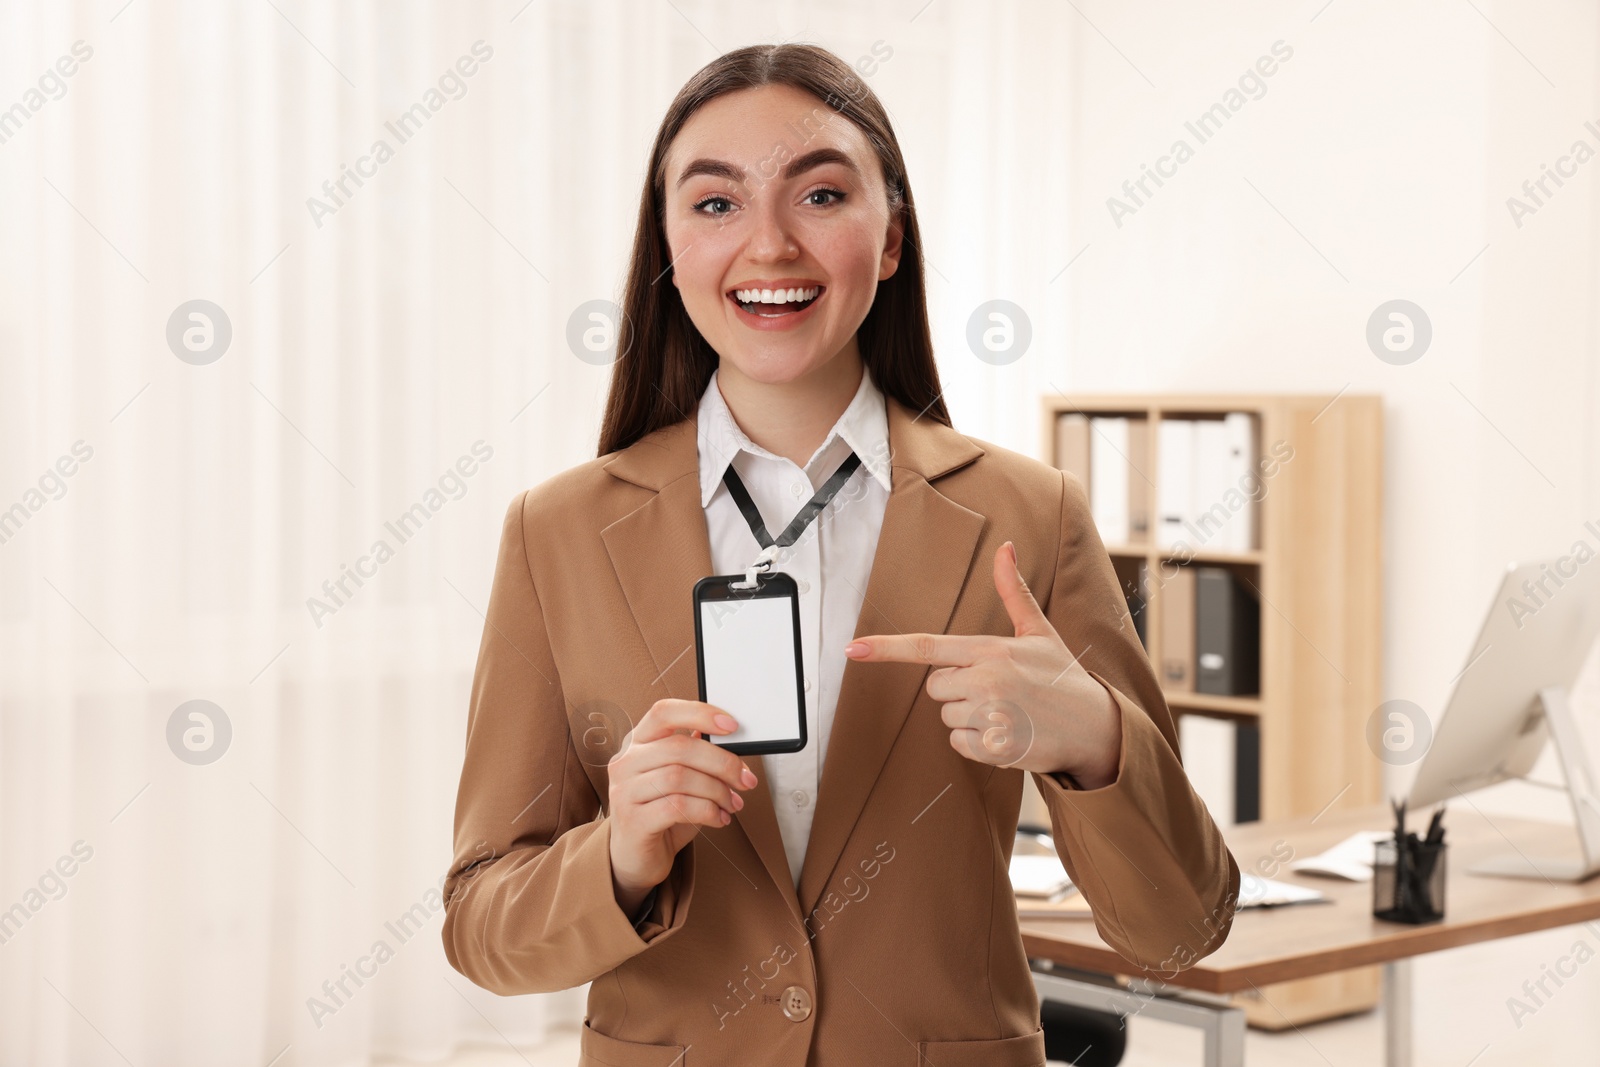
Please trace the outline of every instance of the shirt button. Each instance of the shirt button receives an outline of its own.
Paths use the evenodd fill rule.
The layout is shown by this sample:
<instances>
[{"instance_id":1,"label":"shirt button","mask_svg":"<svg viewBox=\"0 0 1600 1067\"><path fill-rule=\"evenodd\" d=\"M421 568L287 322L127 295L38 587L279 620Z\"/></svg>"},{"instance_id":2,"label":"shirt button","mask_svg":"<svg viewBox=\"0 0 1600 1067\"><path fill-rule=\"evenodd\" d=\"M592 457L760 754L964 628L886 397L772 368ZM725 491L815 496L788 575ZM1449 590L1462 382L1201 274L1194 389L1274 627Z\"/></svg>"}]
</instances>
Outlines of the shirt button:
<instances>
[{"instance_id":1,"label":"shirt button","mask_svg":"<svg viewBox=\"0 0 1600 1067\"><path fill-rule=\"evenodd\" d=\"M811 995L803 988L798 986L790 986L785 989L782 995L782 1006L783 1012L787 1018L796 1023L803 1022L809 1017L812 1007Z\"/></svg>"},{"instance_id":2,"label":"shirt button","mask_svg":"<svg viewBox=\"0 0 1600 1067\"><path fill-rule=\"evenodd\" d=\"M792 495L797 497L801 495L803 491L802 485L799 482L792 484L791 489Z\"/></svg>"},{"instance_id":3,"label":"shirt button","mask_svg":"<svg viewBox=\"0 0 1600 1067\"><path fill-rule=\"evenodd\" d=\"M806 678L804 681L804 691L810 691L812 684L810 679Z\"/></svg>"},{"instance_id":4,"label":"shirt button","mask_svg":"<svg viewBox=\"0 0 1600 1067\"><path fill-rule=\"evenodd\" d=\"M794 790L791 795L791 798L796 807L805 807L809 801L809 794L803 790Z\"/></svg>"},{"instance_id":5,"label":"shirt button","mask_svg":"<svg viewBox=\"0 0 1600 1067\"><path fill-rule=\"evenodd\" d=\"M802 578L797 581L798 591L803 594L810 591L811 586L808 580Z\"/></svg>"}]
</instances>

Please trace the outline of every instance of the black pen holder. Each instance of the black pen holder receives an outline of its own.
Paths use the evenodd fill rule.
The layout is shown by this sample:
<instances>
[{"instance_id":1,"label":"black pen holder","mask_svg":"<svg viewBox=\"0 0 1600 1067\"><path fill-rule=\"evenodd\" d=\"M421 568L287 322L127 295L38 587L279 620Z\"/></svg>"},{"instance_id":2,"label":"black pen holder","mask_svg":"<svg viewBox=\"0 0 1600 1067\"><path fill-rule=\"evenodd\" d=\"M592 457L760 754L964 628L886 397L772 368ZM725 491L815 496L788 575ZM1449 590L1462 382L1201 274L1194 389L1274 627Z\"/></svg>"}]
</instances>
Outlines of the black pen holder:
<instances>
[{"instance_id":1,"label":"black pen holder","mask_svg":"<svg viewBox=\"0 0 1600 1067\"><path fill-rule=\"evenodd\" d=\"M1410 924L1424 924L1444 919L1447 847L1443 842L1432 844L1413 838L1398 850L1393 839L1376 842L1373 884L1373 916L1386 921Z\"/></svg>"}]
</instances>

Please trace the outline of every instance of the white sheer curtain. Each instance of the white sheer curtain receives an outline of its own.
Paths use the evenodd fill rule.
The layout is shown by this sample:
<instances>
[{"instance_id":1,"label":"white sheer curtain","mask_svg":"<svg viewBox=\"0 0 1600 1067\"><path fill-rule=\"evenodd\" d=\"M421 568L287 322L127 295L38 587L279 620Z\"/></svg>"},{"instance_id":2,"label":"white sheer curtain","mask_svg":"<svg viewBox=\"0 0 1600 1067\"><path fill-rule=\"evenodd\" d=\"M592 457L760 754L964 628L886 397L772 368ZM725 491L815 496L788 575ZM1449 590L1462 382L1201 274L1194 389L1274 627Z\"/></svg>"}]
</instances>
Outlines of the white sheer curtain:
<instances>
[{"instance_id":1,"label":"white sheer curtain","mask_svg":"<svg viewBox=\"0 0 1600 1067\"><path fill-rule=\"evenodd\" d=\"M568 316L585 301L616 296L649 139L673 91L716 52L756 41L815 40L853 61L883 41L893 53L867 76L897 116L919 198L946 208L925 213L933 295L957 409L995 398L1023 421L1012 446L1031 449L1033 395L1053 371L1019 367L1007 381L963 351L966 316L1000 276L982 243L990 194L1066 186L1059 146L1015 126L1021 99L1052 108L1065 98L1062 15L1048 8L945 11L942 4L613 4L118 0L72 3L0 1L0 681L0 1064L306 1065L362 1062L374 1054L437 1058L465 1041L530 1043L582 1017L583 992L502 1000L470 986L442 957L437 890L447 864L467 697L501 517L514 492L591 456L609 369L577 358L566 343ZM1006 252L1045 281L1073 252L1052 210L1035 219L1032 249ZM1058 343L1061 307L1039 303L1034 344Z\"/></svg>"}]
</instances>

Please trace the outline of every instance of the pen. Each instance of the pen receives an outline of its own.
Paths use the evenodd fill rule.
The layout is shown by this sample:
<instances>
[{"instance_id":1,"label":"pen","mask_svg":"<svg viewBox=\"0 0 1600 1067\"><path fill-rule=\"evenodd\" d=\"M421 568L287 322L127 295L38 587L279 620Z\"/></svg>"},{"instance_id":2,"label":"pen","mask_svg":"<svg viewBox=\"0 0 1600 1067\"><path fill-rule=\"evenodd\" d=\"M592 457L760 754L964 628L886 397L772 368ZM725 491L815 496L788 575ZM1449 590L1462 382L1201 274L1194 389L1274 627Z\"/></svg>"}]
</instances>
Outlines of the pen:
<instances>
[{"instance_id":1,"label":"pen","mask_svg":"<svg viewBox=\"0 0 1600 1067\"><path fill-rule=\"evenodd\" d=\"M1406 799L1390 800L1396 819L1394 835L1395 851L1395 889L1394 907L1397 912L1404 914L1410 910L1410 858L1405 827Z\"/></svg>"},{"instance_id":2,"label":"pen","mask_svg":"<svg viewBox=\"0 0 1600 1067\"><path fill-rule=\"evenodd\" d=\"M1433 872L1440 858L1443 835L1442 820L1445 806L1441 804L1435 811L1431 819L1425 842L1430 848L1428 852L1418 857L1416 876L1417 886L1417 896L1426 903L1427 910L1431 912L1437 910L1429 885L1432 879Z\"/></svg>"}]
</instances>

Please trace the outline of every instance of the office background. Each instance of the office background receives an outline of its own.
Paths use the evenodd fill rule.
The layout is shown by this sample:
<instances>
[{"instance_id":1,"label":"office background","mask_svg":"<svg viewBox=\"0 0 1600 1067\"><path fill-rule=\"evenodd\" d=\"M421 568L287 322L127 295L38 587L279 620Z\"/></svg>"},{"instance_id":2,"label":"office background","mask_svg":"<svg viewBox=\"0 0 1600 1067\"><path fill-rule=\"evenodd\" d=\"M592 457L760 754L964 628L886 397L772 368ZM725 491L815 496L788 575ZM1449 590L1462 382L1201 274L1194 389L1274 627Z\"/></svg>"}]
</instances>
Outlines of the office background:
<instances>
[{"instance_id":1,"label":"office background","mask_svg":"<svg viewBox=\"0 0 1600 1067\"><path fill-rule=\"evenodd\" d=\"M920 211L940 368L958 429L1038 456L1040 394L1063 392L1371 392L1385 397L1385 694L1439 713L1507 561L1600 546L1600 379L1595 159L1534 198L1524 189L1581 141L1600 151L1600 12L1583 3L1365 2L1185 4L884 2L367 3L0 2L0 508L25 507L0 544L0 910L48 882L47 902L0 945L0 1062L268 1063L333 1064L375 1054L438 1056L460 1042L527 1042L582 1017L582 992L502 1001L472 987L444 962L432 900L447 863L469 681L504 507L516 492L591 456L609 373L569 342L575 312L618 295L649 141L672 94L713 55L751 42L814 41L855 63L894 116ZM1600 1036L1594 972L1521 1028L1502 1001L1573 939L1561 931L1418 962L1418 1036L1446 1062L1514 1063ZM1266 55L1276 70L1244 86L1244 104L1158 187L1125 191ZM1415 363L1386 363L1366 343L1368 316L1392 298L1424 309L1433 339ZM968 318L992 298L1018 304L1032 328L1025 356L999 367L968 347ZM211 363L179 359L168 322L197 299L222 309L232 337ZM215 763L187 762L173 712L192 699L221 708L231 733ZM382 939L394 955L337 1007L325 989ZM1490 975L1466 1002L1429 999L1434 977L1473 966ZM1525 787L1485 795L1484 809L1563 815ZM387 127L434 91L440 105L402 141ZM1593 661L1574 699L1592 727L1600 698ZM406 940L386 926L421 905L427 923ZM1322 1062L1286 1037L1279 1062ZM93 857L46 878L80 841ZM346 166L368 174L331 195Z\"/></svg>"}]
</instances>

